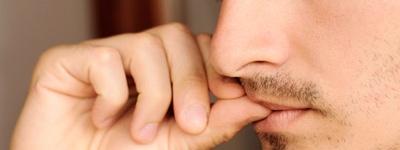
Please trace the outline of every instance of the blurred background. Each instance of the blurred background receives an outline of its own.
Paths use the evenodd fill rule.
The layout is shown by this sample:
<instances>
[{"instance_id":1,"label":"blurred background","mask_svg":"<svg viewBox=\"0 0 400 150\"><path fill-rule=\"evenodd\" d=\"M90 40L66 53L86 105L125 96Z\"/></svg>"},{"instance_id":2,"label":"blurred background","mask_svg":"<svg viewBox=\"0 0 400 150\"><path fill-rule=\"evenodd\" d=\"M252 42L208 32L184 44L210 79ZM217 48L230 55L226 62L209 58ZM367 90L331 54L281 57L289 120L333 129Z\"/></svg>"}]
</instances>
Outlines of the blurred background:
<instances>
[{"instance_id":1,"label":"blurred background","mask_svg":"<svg viewBox=\"0 0 400 150\"><path fill-rule=\"evenodd\" d=\"M191 28L195 34L202 32L213 33L217 21L220 4L217 0L56 0L26 0L22 1L18 0L0 0L0 150L9 149L10 138L14 127L25 100L30 82L31 73L40 54L48 48L56 45L77 43L92 38L103 37L126 32L137 32L150 27L170 22L180 22L185 24ZM253 149L261 149L258 140L250 127L246 127L243 131L238 134L233 140L213 149L218 150Z\"/></svg>"}]
</instances>

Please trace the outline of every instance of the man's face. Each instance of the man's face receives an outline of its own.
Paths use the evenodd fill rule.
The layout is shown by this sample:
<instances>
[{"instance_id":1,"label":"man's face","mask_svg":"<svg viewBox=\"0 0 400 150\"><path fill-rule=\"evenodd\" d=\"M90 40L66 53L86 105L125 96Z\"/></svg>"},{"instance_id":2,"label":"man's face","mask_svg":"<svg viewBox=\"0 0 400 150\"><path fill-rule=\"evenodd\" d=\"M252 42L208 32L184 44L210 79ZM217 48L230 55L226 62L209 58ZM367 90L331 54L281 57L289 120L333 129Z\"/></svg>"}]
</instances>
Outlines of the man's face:
<instances>
[{"instance_id":1,"label":"man's face","mask_svg":"<svg viewBox=\"0 0 400 150\"><path fill-rule=\"evenodd\" d=\"M256 123L255 127L264 149L400 149L400 0L225 0L222 5L220 19L214 36L211 57L211 61L216 70L224 75L240 78L249 98L275 111L268 117Z\"/></svg>"}]
</instances>

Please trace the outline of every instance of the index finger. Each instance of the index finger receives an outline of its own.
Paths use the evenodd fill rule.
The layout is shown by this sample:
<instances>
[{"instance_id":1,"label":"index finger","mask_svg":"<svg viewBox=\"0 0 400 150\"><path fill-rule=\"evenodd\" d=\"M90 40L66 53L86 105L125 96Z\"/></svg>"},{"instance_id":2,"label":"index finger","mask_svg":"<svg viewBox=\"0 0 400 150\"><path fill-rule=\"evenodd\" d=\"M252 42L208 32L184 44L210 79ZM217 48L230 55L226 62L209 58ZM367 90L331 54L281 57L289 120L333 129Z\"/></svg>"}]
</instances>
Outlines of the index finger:
<instances>
[{"instance_id":1,"label":"index finger","mask_svg":"<svg viewBox=\"0 0 400 150\"><path fill-rule=\"evenodd\" d=\"M158 131L158 127L164 118L170 105L172 92L168 64L163 44L159 37L146 33L138 33L136 34L130 34L115 36L110 38L91 41L89 43L110 46L120 50L124 66L126 73L132 75L138 94L138 96L133 115L131 129L131 135L137 142L144 143L152 142Z\"/></svg>"},{"instance_id":2,"label":"index finger","mask_svg":"<svg viewBox=\"0 0 400 150\"><path fill-rule=\"evenodd\" d=\"M203 58L206 65L206 69L207 73L209 87L213 94L220 99L229 99L238 98L244 95L245 95L245 91L236 78L227 77L219 74L220 73L217 73L209 62L210 53L211 49L211 36L207 34L200 34L197 36L197 40L199 44L200 49L202 53Z\"/></svg>"},{"instance_id":3,"label":"index finger","mask_svg":"<svg viewBox=\"0 0 400 150\"><path fill-rule=\"evenodd\" d=\"M180 126L182 130L192 134L197 134L205 129L208 119L208 114L210 107L210 103L208 91L207 79L202 57L195 38L189 29L183 25L175 23L168 25L163 28L155 28L147 31L160 37L163 41L168 59L169 66L171 71L171 79L173 86L173 104L176 122Z\"/></svg>"}]
</instances>

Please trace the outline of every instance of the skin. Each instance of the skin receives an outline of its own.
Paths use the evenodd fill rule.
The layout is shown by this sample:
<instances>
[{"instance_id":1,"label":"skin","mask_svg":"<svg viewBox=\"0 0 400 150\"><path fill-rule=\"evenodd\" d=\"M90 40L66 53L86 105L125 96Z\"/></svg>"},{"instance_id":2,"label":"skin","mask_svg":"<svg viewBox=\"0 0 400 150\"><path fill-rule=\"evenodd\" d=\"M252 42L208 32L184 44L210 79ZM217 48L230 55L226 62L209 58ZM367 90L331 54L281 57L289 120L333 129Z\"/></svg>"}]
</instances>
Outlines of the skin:
<instances>
[{"instance_id":1,"label":"skin","mask_svg":"<svg viewBox=\"0 0 400 150\"><path fill-rule=\"evenodd\" d=\"M203 34L195 36L184 25L173 23L144 31L140 33L119 35L103 39L90 40L76 45L65 45L52 48L43 54L39 60L32 77L32 83L29 94L12 138L11 149L68 149L120 149L209 149L230 139L242 128L252 122L266 117L271 111L249 100L244 94L243 88L234 80L227 80L222 76L218 74L208 65L207 70L203 62L208 62L208 57L202 57L201 53L209 53L211 36ZM222 88L214 93L230 100L220 100L210 107L208 85L212 81L212 85ZM171 104L173 114L167 112Z\"/></svg>"},{"instance_id":2,"label":"skin","mask_svg":"<svg viewBox=\"0 0 400 150\"><path fill-rule=\"evenodd\" d=\"M275 0L271 1L259 0L246 1L234 0L226 0L222 2L220 19L212 40L209 35L194 35L184 26L176 23L158 27L134 34L126 34L103 39L90 40L79 44L52 48L41 57L35 70L28 98L16 128L11 145L13 149L208 149L228 140L245 125L256 121L255 129L258 133L264 149L400 149L400 127L400 92L396 91L400 88L400 2L396 0L337 0L303 1ZM264 125L269 116L273 116L274 108L283 106L308 109L306 113L294 121L284 117L278 123L268 124L273 130ZM208 101L208 89L221 99L211 107ZM169 106L173 104L173 114L168 112Z\"/></svg>"},{"instance_id":3,"label":"skin","mask_svg":"<svg viewBox=\"0 0 400 150\"><path fill-rule=\"evenodd\" d=\"M396 0L353 0L291 1L287 0L275 1L256 0L252 1L227 0L223 3L217 30L213 37L213 45L211 55L211 61L216 70L222 74L227 76L240 78L247 94L251 99L260 103L271 103L286 106L311 108L310 112L304 115L289 126L283 127L272 132L259 126L254 129L258 132L264 149L400 149L400 127L400 62L400 2Z\"/></svg>"}]
</instances>

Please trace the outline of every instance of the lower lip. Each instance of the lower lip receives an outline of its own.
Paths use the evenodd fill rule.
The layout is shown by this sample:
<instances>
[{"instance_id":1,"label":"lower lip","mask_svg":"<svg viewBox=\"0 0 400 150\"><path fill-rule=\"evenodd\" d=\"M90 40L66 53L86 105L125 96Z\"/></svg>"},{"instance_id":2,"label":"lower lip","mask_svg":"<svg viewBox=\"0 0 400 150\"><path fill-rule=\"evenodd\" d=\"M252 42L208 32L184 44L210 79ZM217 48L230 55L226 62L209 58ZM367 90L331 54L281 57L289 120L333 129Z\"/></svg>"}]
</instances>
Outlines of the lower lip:
<instances>
[{"instance_id":1,"label":"lower lip","mask_svg":"<svg viewBox=\"0 0 400 150\"><path fill-rule=\"evenodd\" d=\"M304 114L312 110L308 109L298 109L296 110L288 110L274 111L266 118L255 123L255 129L258 130L265 132L278 132L285 131L295 126L296 122L298 122Z\"/></svg>"}]
</instances>

